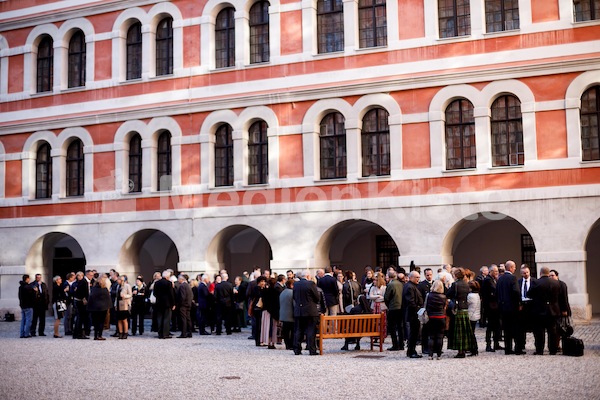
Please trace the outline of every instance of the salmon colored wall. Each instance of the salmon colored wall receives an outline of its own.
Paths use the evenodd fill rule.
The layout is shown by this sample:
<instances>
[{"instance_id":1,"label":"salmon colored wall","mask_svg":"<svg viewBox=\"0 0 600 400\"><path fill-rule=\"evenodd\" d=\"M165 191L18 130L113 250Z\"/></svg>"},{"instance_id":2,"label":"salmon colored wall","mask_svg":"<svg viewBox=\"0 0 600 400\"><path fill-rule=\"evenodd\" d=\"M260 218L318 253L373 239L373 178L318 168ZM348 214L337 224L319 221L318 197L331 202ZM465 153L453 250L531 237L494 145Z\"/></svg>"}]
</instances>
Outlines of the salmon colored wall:
<instances>
[{"instance_id":1,"label":"salmon colored wall","mask_svg":"<svg viewBox=\"0 0 600 400\"><path fill-rule=\"evenodd\" d=\"M302 53L302 13L299 11L293 11L281 13L281 54L284 55Z\"/></svg>"},{"instance_id":2,"label":"salmon colored wall","mask_svg":"<svg viewBox=\"0 0 600 400\"><path fill-rule=\"evenodd\" d=\"M201 39L200 26L193 26L189 27L184 27L183 30L184 44L183 48L184 54L184 68L192 67L200 65L200 41Z\"/></svg>"},{"instance_id":3,"label":"salmon colored wall","mask_svg":"<svg viewBox=\"0 0 600 400\"><path fill-rule=\"evenodd\" d=\"M423 0L398 0L398 20L400 21L399 28L399 36L400 40L407 39L425 37L424 16L424 5Z\"/></svg>"},{"instance_id":4,"label":"salmon colored wall","mask_svg":"<svg viewBox=\"0 0 600 400\"><path fill-rule=\"evenodd\" d=\"M303 158L302 135L288 135L279 137L279 174L280 178L289 177L287 178L302 177L303 175Z\"/></svg>"},{"instance_id":5,"label":"salmon colored wall","mask_svg":"<svg viewBox=\"0 0 600 400\"><path fill-rule=\"evenodd\" d=\"M553 21L560 19L559 13L559 9L558 0L531 0L532 22L534 23L538 22Z\"/></svg>"},{"instance_id":6,"label":"salmon colored wall","mask_svg":"<svg viewBox=\"0 0 600 400\"><path fill-rule=\"evenodd\" d=\"M1 141L3 145L6 154L13 153L19 153L23 151L23 147L25 142L29 136L29 134L13 134L15 135L3 136L1 137Z\"/></svg>"},{"instance_id":7,"label":"salmon colored wall","mask_svg":"<svg viewBox=\"0 0 600 400\"><path fill-rule=\"evenodd\" d=\"M407 90L404 91L391 93L392 96L400 106L403 114L423 113L429 111L431 100L441 88L438 87L434 88L430 88Z\"/></svg>"},{"instance_id":8,"label":"salmon colored wall","mask_svg":"<svg viewBox=\"0 0 600 400\"><path fill-rule=\"evenodd\" d=\"M13 160L5 162L5 198L14 197L18 197L22 196L22 162L19 160Z\"/></svg>"},{"instance_id":9,"label":"salmon colored wall","mask_svg":"<svg viewBox=\"0 0 600 400\"><path fill-rule=\"evenodd\" d=\"M536 112L537 145L538 159L549 159L562 158L567 156L567 144L566 119L564 110L553 110L555 111Z\"/></svg>"},{"instance_id":10,"label":"salmon colored wall","mask_svg":"<svg viewBox=\"0 0 600 400\"><path fill-rule=\"evenodd\" d=\"M200 144L181 145L181 158L182 162L181 171L181 181L182 185L189 185L200 184L201 165L200 160Z\"/></svg>"},{"instance_id":11,"label":"salmon colored wall","mask_svg":"<svg viewBox=\"0 0 600 400\"><path fill-rule=\"evenodd\" d=\"M431 166L430 149L430 129L428 123L419 123L415 124L411 124L403 125L402 130L402 159L403 169L409 169L428 168Z\"/></svg>"},{"instance_id":12,"label":"salmon colored wall","mask_svg":"<svg viewBox=\"0 0 600 400\"><path fill-rule=\"evenodd\" d=\"M105 40L103 41L99 41L95 43L95 80L104 80L112 78L112 42L109 40Z\"/></svg>"},{"instance_id":13,"label":"salmon colored wall","mask_svg":"<svg viewBox=\"0 0 600 400\"><path fill-rule=\"evenodd\" d=\"M9 77L8 82L8 93L18 93L24 91L23 84L24 86L24 55L16 55L8 58L9 61L8 64Z\"/></svg>"},{"instance_id":14,"label":"salmon colored wall","mask_svg":"<svg viewBox=\"0 0 600 400\"><path fill-rule=\"evenodd\" d=\"M95 153L93 157L94 161L94 183L93 187L95 192L111 191L115 189L115 152L104 152L102 153Z\"/></svg>"},{"instance_id":15,"label":"salmon colored wall","mask_svg":"<svg viewBox=\"0 0 600 400\"><path fill-rule=\"evenodd\" d=\"M533 92L536 101L564 100L566 93L568 87L572 82L580 73L571 73L565 74L551 76L524 78L520 80L527 85Z\"/></svg>"},{"instance_id":16,"label":"salmon colored wall","mask_svg":"<svg viewBox=\"0 0 600 400\"><path fill-rule=\"evenodd\" d=\"M116 132L121 125L121 123L108 123L110 124L91 125L84 127L90 134L94 145L105 144L109 144L114 143L114 139Z\"/></svg>"}]
</instances>

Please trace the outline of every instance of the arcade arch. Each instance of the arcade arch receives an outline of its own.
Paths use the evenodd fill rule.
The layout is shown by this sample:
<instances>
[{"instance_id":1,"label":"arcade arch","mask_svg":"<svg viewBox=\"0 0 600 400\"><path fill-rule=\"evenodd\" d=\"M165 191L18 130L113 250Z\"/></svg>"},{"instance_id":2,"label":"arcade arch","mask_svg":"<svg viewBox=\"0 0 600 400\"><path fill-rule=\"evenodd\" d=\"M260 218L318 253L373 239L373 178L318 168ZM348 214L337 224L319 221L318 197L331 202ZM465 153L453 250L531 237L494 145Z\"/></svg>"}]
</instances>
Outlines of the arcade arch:
<instances>
[{"instance_id":1,"label":"arcade arch","mask_svg":"<svg viewBox=\"0 0 600 400\"><path fill-rule=\"evenodd\" d=\"M151 281L153 273L167 269L178 270L179 256L179 252L175 244L171 238L160 230L150 229L145 229L132 234L125 242L121 248L119 260L119 272L127 274L141 274L147 282Z\"/></svg>"},{"instance_id":2,"label":"arcade arch","mask_svg":"<svg viewBox=\"0 0 600 400\"><path fill-rule=\"evenodd\" d=\"M454 225L445 238L442 253L443 259L449 263L467 268L477 272L482 265L499 264L511 259L519 266L524 263L530 264L532 276L538 277L535 262L535 244L528 230L517 220L507 215L496 212L481 212L464 218Z\"/></svg>"},{"instance_id":3,"label":"arcade arch","mask_svg":"<svg viewBox=\"0 0 600 400\"><path fill-rule=\"evenodd\" d=\"M223 229L217 233L209 245L207 251L207 270L211 270L217 272L222 269L227 269L231 281L236 275L241 275L243 271L251 272L253 266L258 266L262 270L270 268L270 262L273 258L270 243L262 233L255 228L245 225L233 225Z\"/></svg>"},{"instance_id":4,"label":"arcade arch","mask_svg":"<svg viewBox=\"0 0 600 400\"><path fill-rule=\"evenodd\" d=\"M600 219L595 222L589 233L585 244L586 258L586 283L587 293L589 297L588 303L591 308L591 313L596 315L600 314L600 290L595 290L600 278Z\"/></svg>"},{"instance_id":5,"label":"arcade arch","mask_svg":"<svg viewBox=\"0 0 600 400\"><path fill-rule=\"evenodd\" d=\"M321 268L327 265L336 265L342 268L354 271L358 277L362 276L363 268L367 265L374 267L378 266L386 268L390 265L398 265L398 259L400 255L398 248L394 240L386 230L378 224L363 219L353 219L340 222L328 229L322 236L315 249L315 267Z\"/></svg>"}]
</instances>

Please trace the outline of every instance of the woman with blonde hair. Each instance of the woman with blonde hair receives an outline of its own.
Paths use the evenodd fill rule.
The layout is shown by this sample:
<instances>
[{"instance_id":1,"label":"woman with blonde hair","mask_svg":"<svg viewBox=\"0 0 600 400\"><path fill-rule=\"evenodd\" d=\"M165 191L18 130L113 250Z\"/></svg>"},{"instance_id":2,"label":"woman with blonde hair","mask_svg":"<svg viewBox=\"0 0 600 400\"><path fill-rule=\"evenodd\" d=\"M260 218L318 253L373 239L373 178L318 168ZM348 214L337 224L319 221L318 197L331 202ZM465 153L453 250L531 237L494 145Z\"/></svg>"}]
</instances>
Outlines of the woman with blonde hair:
<instances>
[{"instance_id":1,"label":"woman with blonde hair","mask_svg":"<svg viewBox=\"0 0 600 400\"><path fill-rule=\"evenodd\" d=\"M54 338L59 338L63 337L59 334L59 328L61 320L63 317L67 308L67 296L65 290L62 286L62 278L58 275L53 278L53 286L52 299L53 303L52 307L55 320L54 323Z\"/></svg>"},{"instance_id":2,"label":"woman with blonde hair","mask_svg":"<svg viewBox=\"0 0 600 400\"><path fill-rule=\"evenodd\" d=\"M104 321L108 311L111 307L110 291L106 289L110 287L109 279L105 277L100 277L94 286L90 287L90 293L87 306L87 310L91 313L94 330L94 340L106 340L102 335L104 327Z\"/></svg>"},{"instance_id":3,"label":"woman with blonde hair","mask_svg":"<svg viewBox=\"0 0 600 400\"><path fill-rule=\"evenodd\" d=\"M127 276L123 275L120 275L117 280L118 287L115 307L117 312L119 339L127 339L128 335L128 320L131 314L132 292L132 288L127 282Z\"/></svg>"},{"instance_id":4,"label":"woman with blonde hair","mask_svg":"<svg viewBox=\"0 0 600 400\"><path fill-rule=\"evenodd\" d=\"M426 295L425 306L429 319L426 325L428 334L429 346L429 359L433 359L433 354L436 353L438 359L440 359L442 351L445 326L447 298L444 294L445 288L442 280L437 280L433 282L430 292Z\"/></svg>"},{"instance_id":5,"label":"woman with blonde hair","mask_svg":"<svg viewBox=\"0 0 600 400\"><path fill-rule=\"evenodd\" d=\"M386 288L386 281L384 276L381 272L377 272L374 279L372 284L367 294L367 299L370 300L373 313L378 314L382 312L387 310L387 308L384 301L384 297Z\"/></svg>"}]
</instances>

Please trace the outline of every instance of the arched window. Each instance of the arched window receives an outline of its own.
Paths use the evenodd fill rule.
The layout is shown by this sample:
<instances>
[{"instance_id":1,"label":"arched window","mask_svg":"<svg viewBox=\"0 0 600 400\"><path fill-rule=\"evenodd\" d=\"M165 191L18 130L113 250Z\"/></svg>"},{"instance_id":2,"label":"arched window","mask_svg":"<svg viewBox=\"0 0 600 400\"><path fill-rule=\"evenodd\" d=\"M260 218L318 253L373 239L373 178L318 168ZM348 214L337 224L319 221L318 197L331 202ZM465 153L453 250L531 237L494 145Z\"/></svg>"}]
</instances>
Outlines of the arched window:
<instances>
[{"instance_id":1,"label":"arched window","mask_svg":"<svg viewBox=\"0 0 600 400\"><path fill-rule=\"evenodd\" d=\"M38 199L43 199L50 198L52 193L52 168L51 149L48 143L45 142L38 147L36 158L36 193L35 197Z\"/></svg>"},{"instance_id":2,"label":"arched window","mask_svg":"<svg viewBox=\"0 0 600 400\"><path fill-rule=\"evenodd\" d=\"M249 21L250 33L250 64L265 62L268 62L270 58L269 39L269 3L266 1L259 1L252 6L250 10L250 17Z\"/></svg>"},{"instance_id":3,"label":"arched window","mask_svg":"<svg viewBox=\"0 0 600 400\"><path fill-rule=\"evenodd\" d=\"M38 46L37 61L37 80L36 91L39 93L51 91L53 86L53 39L49 36L45 36L40 42Z\"/></svg>"},{"instance_id":4,"label":"arched window","mask_svg":"<svg viewBox=\"0 0 600 400\"><path fill-rule=\"evenodd\" d=\"M126 79L129 80L141 78L142 72L142 41L141 24L140 22L136 22L129 27L126 40Z\"/></svg>"},{"instance_id":5,"label":"arched window","mask_svg":"<svg viewBox=\"0 0 600 400\"><path fill-rule=\"evenodd\" d=\"M519 13L518 0L485 0L486 32L498 32L519 29Z\"/></svg>"},{"instance_id":6,"label":"arched window","mask_svg":"<svg viewBox=\"0 0 600 400\"><path fill-rule=\"evenodd\" d=\"M171 135L169 131L164 131L158 136L157 157L157 187L159 191L171 190L172 153L171 146Z\"/></svg>"},{"instance_id":7,"label":"arched window","mask_svg":"<svg viewBox=\"0 0 600 400\"><path fill-rule=\"evenodd\" d=\"M470 13L470 0L438 0L439 34L440 38L445 38L470 35L471 34Z\"/></svg>"},{"instance_id":8,"label":"arched window","mask_svg":"<svg viewBox=\"0 0 600 400\"><path fill-rule=\"evenodd\" d=\"M476 167L475 125L474 116L474 108L471 102L465 99L458 99L449 104L445 112L445 119L446 158L446 169L448 170L472 168Z\"/></svg>"},{"instance_id":9,"label":"arched window","mask_svg":"<svg viewBox=\"0 0 600 400\"><path fill-rule=\"evenodd\" d=\"M387 46L387 27L386 4L386 0L359 0L359 44L360 48L365 48L383 46Z\"/></svg>"},{"instance_id":10,"label":"arched window","mask_svg":"<svg viewBox=\"0 0 600 400\"><path fill-rule=\"evenodd\" d=\"M84 193L84 161L83 144L81 140L75 139L69 146L67 150L66 165L66 196L82 196Z\"/></svg>"},{"instance_id":11,"label":"arched window","mask_svg":"<svg viewBox=\"0 0 600 400\"><path fill-rule=\"evenodd\" d=\"M136 133L131 138L129 142L129 164L129 192L141 192L142 184L142 157L141 136Z\"/></svg>"},{"instance_id":12,"label":"arched window","mask_svg":"<svg viewBox=\"0 0 600 400\"><path fill-rule=\"evenodd\" d=\"M492 167L500 166L519 165L524 165L524 150L521 105L519 99L511 95L504 95L495 100L491 108Z\"/></svg>"},{"instance_id":13,"label":"arched window","mask_svg":"<svg viewBox=\"0 0 600 400\"><path fill-rule=\"evenodd\" d=\"M341 113L335 112L325 116L321 122L320 127L320 175L321 179L325 179L342 178L346 177L347 170L346 157L346 144L345 121Z\"/></svg>"},{"instance_id":14,"label":"arched window","mask_svg":"<svg viewBox=\"0 0 600 400\"><path fill-rule=\"evenodd\" d=\"M85 37L82 31L77 31L71 38L69 42L68 59L68 86L69 88L85 86L86 74L86 46Z\"/></svg>"},{"instance_id":15,"label":"arched window","mask_svg":"<svg viewBox=\"0 0 600 400\"><path fill-rule=\"evenodd\" d=\"M231 6L220 11L216 18L215 35L215 58L216 68L221 68L230 67L235 65L235 26L234 13L235 11Z\"/></svg>"},{"instance_id":16,"label":"arched window","mask_svg":"<svg viewBox=\"0 0 600 400\"><path fill-rule=\"evenodd\" d=\"M580 112L581 130L582 154L582 160L587 161L600 160L600 146L599 142L600 134L600 84L590 88L584 92L581 98L581 108Z\"/></svg>"},{"instance_id":17,"label":"arched window","mask_svg":"<svg viewBox=\"0 0 600 400\"><path fill-rule=\"evenodd\" d=\"M600 19L600 0L573 0L574 10L574 18L576 22L587 21L593 20Z\"/></svg>"},{"instance_id":18,"label":"arched window","mask_svg":"<svg viewBox=\"0 0 600 400\"><path fill-rule=\"evenodd\" d=\"M249 164L248 180L248 184L266 184L268 181L268 148L267 125L263 120L252 124L249 130L249 139L248 144L249 156L248 160Z\"/></svg>"},{"instance_id":19,"label":"arched window","mask_svg":"<svg viewBox=\"0 0 600 400\"><path fill-rule=\"evenodd\" d=\"M344 23L343 0L317 0L317 31L318 53L326 53L344 51Z\"/></svg>"},{"instance_id":20,"label":"arched window","mask_svg":"<svg viewBox=\"0 0 600 400\"><path fill-rule=\"evenodd\" d=\"M371 109L363 118L361 139L362 145L362 177L374 176L390 175L390 136L388 121L389 114L386 110L379 108Z\"/></svg>"},{"instance_id":21,"label":"arched window","mask_svg":"<svg viewBox=\"0 0 600 400\"><path fill-rule=\"evenodd\" d=\"M219 187L222 186L232 186L233 184L234 173L233 158L233 151L232 128L228 124L223 124L216 130L215 151L215 186Z\"/></svg>"},{"instance_id":22,"label":"arched window","mask_svg":"<svg viewBox=\"0 0 600 400\"><path fill-rule=\"evenodd\" d=\"M156 34L156 76L169 75L173 73L173 30L172 26L173 20L171 17L166 17L158 23Z\"/></svg>"}]
</instances>

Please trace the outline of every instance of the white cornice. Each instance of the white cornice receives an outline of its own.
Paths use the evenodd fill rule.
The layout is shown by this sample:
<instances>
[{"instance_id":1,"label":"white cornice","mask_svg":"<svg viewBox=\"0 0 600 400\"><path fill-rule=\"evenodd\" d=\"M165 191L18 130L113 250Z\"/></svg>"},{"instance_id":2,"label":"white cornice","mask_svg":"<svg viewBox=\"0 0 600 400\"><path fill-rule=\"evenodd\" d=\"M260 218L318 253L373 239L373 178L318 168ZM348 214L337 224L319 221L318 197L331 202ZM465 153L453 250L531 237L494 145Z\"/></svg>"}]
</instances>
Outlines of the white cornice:
<instances>
[{"instance_id":1,"label":"white cornice","mask_svg":"<svg viewBox=\"0 0 600 400\"><path fill-rule=\"evenodd\" d=\"M22 29L43 24L59 22L72 19L113 12L135 7L139 7L150 5L167 1L168 0L114 0L110 1L98 0L86 0L86 4L81 4L83 0L68 0L48 4L0 13L0 32Z\"/></svg>"},{"instance_id":2,"label":"white cornice","mask_svg":"<svg viewBox=\"0 0 600 400\"><path fill-rule=\"evenodd\" d=\"M112 99L113 105L105 111L99 107L93 111L92 115L79 116L75 117L54 115L50 120L18 122L0 128L0 136L18 133L26 133L42 130L49 130L139 119L151 117L181 115L191 113L208 112L221 109L241 108L262 105L270 105L330 98L335 98L376 93L385 93L413 89L509 79L518 79L536 76L581 72L597 69L600 64L600 56L581 60L561 61L524 66L518 68L508 67L466 72L459 71L443 74L432 73L422 77L407 77L387 79L383 77L378 81L357 83L349 81L327 87L306 89L301 87L295 90L291 86L286 93L274 88L274 95L238 93L228 94L226 99L215 99L200 95L193 99L190 90L185 90L180 104L166 105L156 101L127 110L114 110L117 99ZM4 113L4 123L11 123L6 117L9 113ZM208 88L195 88L197 92ZM170 97L175 99L175 93L171 92ZM141 95L135 101L142 102ZM73 108L66 104L65 108Z\"/></svg>"}]
</instances>

